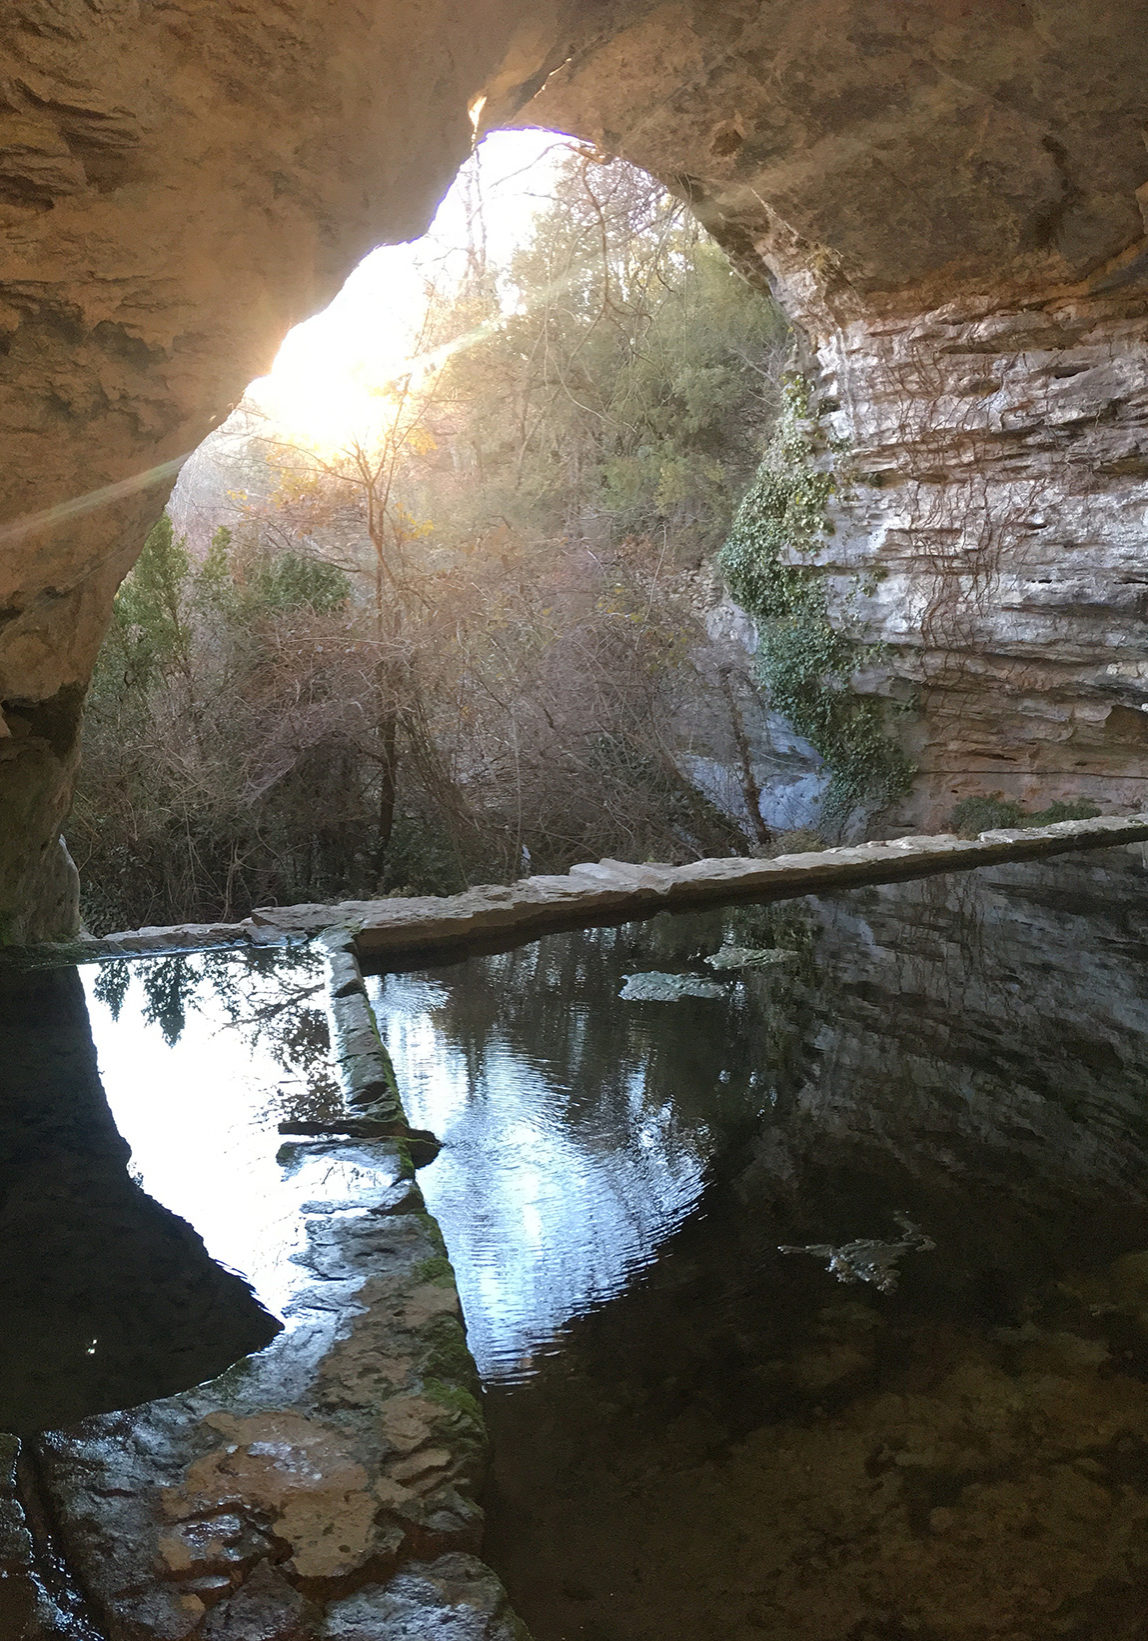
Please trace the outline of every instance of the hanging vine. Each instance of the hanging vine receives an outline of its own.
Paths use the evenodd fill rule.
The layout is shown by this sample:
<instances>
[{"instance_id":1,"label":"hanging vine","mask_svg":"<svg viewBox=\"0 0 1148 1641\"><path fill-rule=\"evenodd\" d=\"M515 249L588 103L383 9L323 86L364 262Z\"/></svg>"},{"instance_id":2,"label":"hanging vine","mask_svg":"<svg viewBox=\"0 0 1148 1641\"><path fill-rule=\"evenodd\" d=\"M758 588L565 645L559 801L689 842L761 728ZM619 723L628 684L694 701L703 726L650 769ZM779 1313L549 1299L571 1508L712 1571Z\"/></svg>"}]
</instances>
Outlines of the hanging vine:
<instances>
[{"instance_id":1,"label":"hanging vine","mask_svg":"<svg viewBox=\"0 0 1148 1641\"><path fill-rule=\"evenodd\" d=\"M824 572L812 561L832 530L828 506L842 487L835 465L819 457L816 418L811 416L807 383L797 375L785 382L782 411L756 477L739 508L718 560L733 598L755 619L759 637L756 670L773 706L822 756L832 775L825 806L826 818L840 822L858 808L881 809L905 794L914 769L906 753L885 733L883 704L851 689L852 675L879 656L881 645L864 645L830 623ZM841 454L830 445L830 456Z\"/></svg>"}]
</instances>

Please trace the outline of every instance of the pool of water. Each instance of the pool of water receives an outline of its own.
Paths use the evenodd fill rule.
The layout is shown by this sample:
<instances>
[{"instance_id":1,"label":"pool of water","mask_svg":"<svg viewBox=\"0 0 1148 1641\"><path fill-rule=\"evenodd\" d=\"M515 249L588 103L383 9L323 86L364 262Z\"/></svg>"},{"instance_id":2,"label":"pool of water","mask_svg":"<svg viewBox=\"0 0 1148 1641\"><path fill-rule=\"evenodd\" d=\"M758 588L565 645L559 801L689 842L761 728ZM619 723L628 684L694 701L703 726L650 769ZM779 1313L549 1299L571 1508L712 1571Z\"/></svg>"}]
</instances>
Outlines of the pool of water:
<instances>
[{"instance_id":1,"label":"pool of water","mask_svg":"<svg viewBox=\"0 0 1148 1641\"><path fill-rule=\"evenodd\" d=\"M494 1440L486 1551L540 1641L1145 1641L1148 1561L1148 880L1141 855L1125 850L764 907L749 906L547 939L514 952L370 982L411 1120L445 1141L419 1179L453 1256ZM329 1066L322 962L309 952L150 960L27 978L0 989L0 1050L6 1075L0 1153L0 1427L28 1432L206 1380L291 1322L304 1201L323 1196L316 1169L341 1169L331 1199L378 1189L366 1148L300 1166L278 1123L330 1115L341 1103Z\"/></svg>"},{"instance_id":2,"label":"pool of water","mask_svg":"<svg viewBox=\"0 0 1148 1641\"><path fill-rule=\"evenodd\" d=\"M131 1150L131 1172L146 1192L194 1226L213 1260L239 1274L255 1289L262 1303L280 1318L296 1279L290 1259L303 1245L305 1235L297 1198L280 1163L279 1122L287 1117L315 1115L340 1106L330 1066L323 958L304 949L285 954L213 953L86 968L83 975L101 1080L116 1126Z\"/></svg>"},{"instance_id":3,"label":"pool of water","mask_svg":"<svg viewBox=\"0 0 1148 1641\"><path fill-rule=\"evenodd\" d=\"M1044 1641L1051 1636L1142 1641L1148 1587L1148 883L1139 854L1116 851L1058 862L548 939L522 951L374 982L379 1017L414 1121L438 1130L445 1149L421 1180L453 1254L495 1441L487 1550L539 1641ZM720 979L720 993L658 1000L626 979L655 973ZM714 971L703 959L730 945L789 954L767 967Z\"/></svg>"},{"instance_id":4,"label":"pool of water","mask_svg":"<svg viewBox=\"0 0 1148 1641\"><path fill-rule=\"evenodd\" d=\"M727 982L717 999L684 998L674 1007L618 1004L619 972L649 938L633 928L557 936L526 948L424 975L393 975L371 982L373 999L410 1120L435 1132L445 1143L439 1158L419 1175L423 1191L447 1238L462 1294L472 1352L487 1383L529 1379L541 1359L560 1352L569 1322L625 1290L680 1224L698 1211L710 1163L729 1128L752 1123L773 1094L747 1057L739 985ZM725 1059L714 1060L714 1032L726 1040Z\"/></svg>"}]
</instances>

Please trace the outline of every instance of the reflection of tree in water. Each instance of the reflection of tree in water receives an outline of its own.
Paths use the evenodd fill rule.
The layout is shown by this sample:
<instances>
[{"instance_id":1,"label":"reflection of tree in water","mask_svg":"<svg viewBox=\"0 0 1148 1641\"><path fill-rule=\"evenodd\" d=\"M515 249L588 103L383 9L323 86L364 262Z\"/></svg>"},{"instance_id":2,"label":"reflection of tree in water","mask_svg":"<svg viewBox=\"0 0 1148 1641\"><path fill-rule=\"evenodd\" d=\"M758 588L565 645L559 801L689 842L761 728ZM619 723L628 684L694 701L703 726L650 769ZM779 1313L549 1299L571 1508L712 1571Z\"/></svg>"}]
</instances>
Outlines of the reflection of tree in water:
<instances>
[{"instance_id":1,"label":"reflection of tree in water","mask_svg":"<svg viewBox=\"0 0 1148 1641\"><path fill-rule=\"evenodd\" d=\"M130 1150L118 1131L101 1085L82 984L74 968L8 976L0 989L0 1050L5 1098L0 1103L0 1315L0 1428L25 1432L179 1391L225 1370L234 1360L266 1344L279 1329L242 1278L216 1265L193 1227L149 1196L129 1170Z\"/></svg>"},{"instance_id":2,"label":"reflection of tree in water","mask_svg":"<svg viewBox=\"0 0 1148 1641\"><path fill-rule=\"evenodd\" d=\"M678 1128L729 1141L751 1129L799 1073L804 992L813 970L813 932L807 909L799 904L660 916L648 922L551 936L534 944L436 972L445 985L433 1011L436 1027L464 1058L472 1097L480 1097L492 1055L505 1052L547 1068L547 1081L566 1090L565 1118L569 1126L592 1140L611 1115L618 1120L609 1127L629 1126L636 1088L645 1113L671 1112ZM797 954L794 963L731 977L722 1000L685 997L672 1002L618 1002L623 976L651 969L712 975L701 960L723 944L781 947Z\"/></svg>"},{"instance_id":3,"label":"reflection of tree in water","mask_svg":"<svg viewBox=\"0 0 1148 1641\"><path fill-rule=\"evenodd\" d=\"M340 1099L329 1061L330 1039L325 1009L322 959L306 948L209 952L152 959L121 960L104 964L95 980L94 993L118 1022L134 977L142 989L142 1019L159 1027L168 1046L175 1047L184 1033L190 1012L213 1015L220 1011L252 1052L258 1048L270 1054L292 1081L279 1090L293 1117L326 1116Z\"/></svg>"}]
</instances>

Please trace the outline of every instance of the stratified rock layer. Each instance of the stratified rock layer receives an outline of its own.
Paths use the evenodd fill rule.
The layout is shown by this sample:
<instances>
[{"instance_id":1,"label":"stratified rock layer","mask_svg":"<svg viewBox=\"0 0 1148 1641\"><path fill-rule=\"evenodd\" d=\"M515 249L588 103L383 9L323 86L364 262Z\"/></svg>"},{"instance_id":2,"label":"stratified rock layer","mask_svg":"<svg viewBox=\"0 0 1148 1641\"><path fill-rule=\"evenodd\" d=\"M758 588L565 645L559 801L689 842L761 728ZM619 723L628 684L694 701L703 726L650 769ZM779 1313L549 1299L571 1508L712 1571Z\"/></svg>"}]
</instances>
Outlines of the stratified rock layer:
<instances>
[{"instance_id":1,"label":"stratified rock layer","mask_svg":"<svg viewBox=\"0 0 1148 1641\"><path fill-rule=\"evenodd\" d=\"M1144 292L1104 269L1077 291L1002 305L988 295L967 297L905 322L847 321L821 348L827 391L842 407L831 420L849 443L854 480L823 558L852 594L852 610L837 613L890 647L881 670L862 683L911 703L908 738L920 770L916 814L938 820L964 794L999 790L1023 803L1070 795L1139 803L1148 787L1148 565L1145 561L1148 383Z\"/></svg>"}]
</instances>

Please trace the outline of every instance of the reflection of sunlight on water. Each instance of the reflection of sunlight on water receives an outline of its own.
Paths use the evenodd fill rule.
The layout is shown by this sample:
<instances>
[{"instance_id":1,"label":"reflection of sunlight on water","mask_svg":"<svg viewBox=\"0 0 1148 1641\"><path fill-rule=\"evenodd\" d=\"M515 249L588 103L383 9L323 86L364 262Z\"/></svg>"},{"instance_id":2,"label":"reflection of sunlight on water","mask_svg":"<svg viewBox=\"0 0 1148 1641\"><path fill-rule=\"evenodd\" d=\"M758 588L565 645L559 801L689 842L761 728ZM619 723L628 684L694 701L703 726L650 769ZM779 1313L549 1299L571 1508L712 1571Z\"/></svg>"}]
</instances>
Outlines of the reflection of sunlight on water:
<instances>
[{"instance_id":1,"label":"reflection of sunlight on water","mask_svg":"<svg viewBox=\"0 0 1148 1641\"><path fill-rule=\"evenodd\" d=\"M147 1192L196 1227L213 1259L245 1276L267 1308L280 1313L299 1275L288 1259L303 1243L299 1194L314 1195L314 1173L295 1190L276 1160L280 1108L275 1099L288 1078L283 1063L229 1015L220 986L230 983L253 1001L273 1000L282 987L276 974L253 976L237 960L225 968L221 981L198 979L183 1030L175 1046L166 1043L161 1026L145 1019L138 962L117 1020L94 992L98 969L81 969L104 1088L119 1131L132 1149L132 1168Z\"/></svg>"},{"instance_id":2,"label":"reflection of sunlight on water","mask_svg":"<svg viewBox=\"0 0 1148 1641\"><path fill-rule=\"evenodd\" d=\"M419 1175L428 1206L441 1224L456 1270L473 1354L485 1379L507 1381L529 1376L534 1359L556 1351L564 1324L622 1290L690 1211L702 1189L705 1159L700 1139L676 1125L669 1104L648 1105L646 1054L636 1051L617 1100L583 1071L581 1086L571 1088L563 1065L587 1066L585 1005L571 998L563 1062L528 1052L504 1038L495 1019L478 1054L453 1040L444 1013L451 988L411 976L392 975L371 982L372 995L411 1122L435 1131L444 1142L442 1154ZM480 981L472 968L459 987Z\"/></svg>"}]
</instances>

